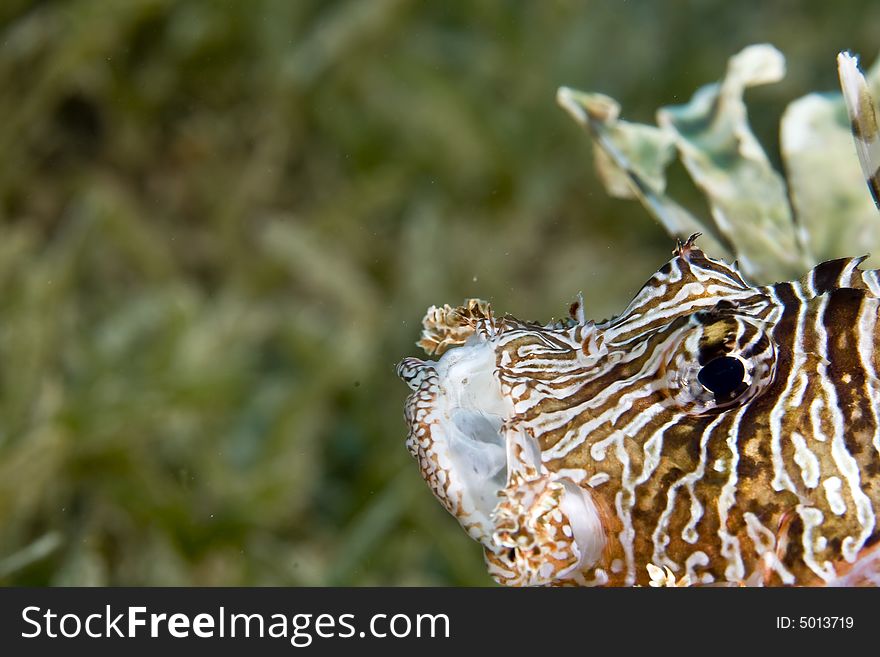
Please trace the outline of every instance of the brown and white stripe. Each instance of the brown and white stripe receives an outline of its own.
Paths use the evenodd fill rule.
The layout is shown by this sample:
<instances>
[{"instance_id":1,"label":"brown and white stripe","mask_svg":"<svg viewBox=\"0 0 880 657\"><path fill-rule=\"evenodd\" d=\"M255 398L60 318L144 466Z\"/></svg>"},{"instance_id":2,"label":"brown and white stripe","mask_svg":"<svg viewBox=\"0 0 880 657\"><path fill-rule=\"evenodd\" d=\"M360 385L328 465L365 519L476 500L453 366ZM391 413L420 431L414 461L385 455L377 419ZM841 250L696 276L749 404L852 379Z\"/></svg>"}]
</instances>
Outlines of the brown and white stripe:
<instances>
[{"instance_id":1,"label":"brown and white stripe","mask_svg":"<svg viewBox=\"0 0 880 657\"><path fill-rule=\"evenodd\" d=\"M858 258L823 262L801 280L753 288L734 267L706 256L690 240L651 278L622 315L600 325L572 322L543 327L510 320L472 319L473 349L490 349L494 355L493 381L497 381L495 416L501 442L508 441L507 486L499 486L500 503L515 498L522 514L536 513L523 504L523 481L578 488L601 523L601 546L592 562L568 558L566 570L523 576L516 565L535 552L494 544L496 511L483 504L478 532L455 510L461 499L447 505L485 546L493 574L507 583L595 583L625 585L648 582L647 563L664 566L696 583L747 581L769 585L837 583L856 571L865 582L878 574L872 569L852 569L863 563L880 563L874 555L880 539L876 516L880 501L880 354L877 350L880 281L876 271L861 271ZM400 372L417 391L410 400L411 445L446 428L424 386L435 366L408 359ZM423 460L423 471L435 491L461 478L453 469L438 476L437 463ZM447 398L453 394L448 380L434 384ZM565 519L566 503L559 502L555 517ZM417 419L435 413L432 428ZM513 436L519 451L511 457L509 446Z\"/></svg>"}]
</instances>

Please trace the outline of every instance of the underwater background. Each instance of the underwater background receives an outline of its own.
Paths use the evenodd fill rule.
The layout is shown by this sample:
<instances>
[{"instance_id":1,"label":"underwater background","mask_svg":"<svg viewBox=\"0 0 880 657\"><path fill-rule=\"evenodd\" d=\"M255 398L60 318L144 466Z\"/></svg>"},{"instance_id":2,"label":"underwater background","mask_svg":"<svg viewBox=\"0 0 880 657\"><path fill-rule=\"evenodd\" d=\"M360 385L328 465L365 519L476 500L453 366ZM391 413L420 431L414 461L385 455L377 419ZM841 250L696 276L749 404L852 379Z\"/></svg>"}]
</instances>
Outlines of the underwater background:
<instances>
[{"instance_id":1,"label":"underwater background","mask_svg":"<svg viewBox=\"0 0 880 657\"><path fill-rule=\"evenodd\" d=\"M404 446L403 402L409 391L394 373L402 357L415 354L426 307L481 296L499 312L543 321L562 316L581 290L589 317L599 320L617 313L670 254L673 242L636 202L611 199L597 179L589 137L554 101L559 85L606 93L621 102L623 118L652 124L657 106L684 103L699 86L722 77L728 58L749 44L771 42L787 56L785 80L747 92L751 126L779 168L778 122L787 103L809 92L837 90L836 52L849 48L871 64L880 50L880 2L487 2L426 3L409 0L318 1L4 0L0 13L0 585L490 585L479 549L433 498ZM670 189L698 216L708 212L680 164L668 172Z\"/></svg>"}]
</instances>

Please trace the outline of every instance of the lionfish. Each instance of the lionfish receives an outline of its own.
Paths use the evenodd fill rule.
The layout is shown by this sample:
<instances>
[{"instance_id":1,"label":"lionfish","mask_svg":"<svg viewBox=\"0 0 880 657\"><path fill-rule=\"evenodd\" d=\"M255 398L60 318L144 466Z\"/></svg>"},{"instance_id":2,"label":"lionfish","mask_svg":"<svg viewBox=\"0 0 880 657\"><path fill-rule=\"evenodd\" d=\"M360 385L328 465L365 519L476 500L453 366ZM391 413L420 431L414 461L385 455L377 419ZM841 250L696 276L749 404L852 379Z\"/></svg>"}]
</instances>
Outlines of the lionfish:
<instances>
[{"instance_id":1,"label":"lionfish","mask_svg":"<svg viewBox=\"0 0 880 657\"><path fill-rule=\"evenodd\" d=\"M863 256L820 263L799 280L755 287L745 280L738 266L706 255L692 237L678 243L672 258L652 276L619 317L600 323L585 320L582 299L571 306L570 319L542 326L494 314L487 303L473 299L458 307L429 308L420 345L438 361L402 360L397 372L413 391L406 404L407 445L436 497L483 546L490 574L507 585L642 585L663 569L691 585L880 585L880 349L880 271L859 269ZM859 158L875 200L880 206L880 141L873 101L853 59L841 54L840 70Z\"/></svg>"}]
</instances>

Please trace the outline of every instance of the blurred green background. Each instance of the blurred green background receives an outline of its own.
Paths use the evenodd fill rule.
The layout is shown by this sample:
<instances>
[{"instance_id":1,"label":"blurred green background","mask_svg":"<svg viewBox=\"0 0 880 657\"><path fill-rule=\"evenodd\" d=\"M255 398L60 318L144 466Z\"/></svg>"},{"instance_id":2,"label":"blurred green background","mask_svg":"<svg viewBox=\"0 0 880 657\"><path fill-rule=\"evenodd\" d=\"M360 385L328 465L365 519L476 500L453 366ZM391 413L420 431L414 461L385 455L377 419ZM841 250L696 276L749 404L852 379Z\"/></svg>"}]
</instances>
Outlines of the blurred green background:
<instances>
[{"instance_id":1,"label":"blurred green background","mask_svg":"<svg viewBox=\"0 0 880 657\"><path fill-rule=\"evenodd\" d=\"M585 293L588 315L600 319L617 312L668 256L672 243L637 204L608 199L594 175L590 141L553 101L559 84L605 92L623 102L623 117L649 123L657 106L686 101L698 85L720 78L728 58L747 44L770 41L789 57L786 82L748 93L753 124L775 160L778 118L787 102L809 91L836 89L836 51L849 47L871 62L880 46L880 2L510 2L320 1L3 0L0 17L0 584L335 585L489 584L480 551L432 497L403 445L402 405L408 390L393 373L397 360L414 354L425 308L477 295L522 318L548 320L563 313L578 290ZM700 201L682 184L680 194L700 212Z\"/></svg>"}]
</instances>

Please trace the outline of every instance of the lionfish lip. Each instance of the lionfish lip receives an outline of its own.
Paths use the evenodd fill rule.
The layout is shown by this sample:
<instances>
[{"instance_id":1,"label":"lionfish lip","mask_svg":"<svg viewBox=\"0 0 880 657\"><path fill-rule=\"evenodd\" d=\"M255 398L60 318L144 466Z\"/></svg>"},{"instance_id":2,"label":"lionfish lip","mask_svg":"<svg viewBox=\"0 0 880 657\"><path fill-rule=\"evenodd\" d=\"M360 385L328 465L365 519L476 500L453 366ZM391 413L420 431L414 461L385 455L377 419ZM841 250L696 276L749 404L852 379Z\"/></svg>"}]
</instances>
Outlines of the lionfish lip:
<instances>
[{"instance_id":1,"label":"lionfish lip","mask_svg":"<svg viewBox=\"0 0 880 657\"><path fill-rule=\"evenodd\" d=\"M493 547L491 515L498 503L499 493L506 484L508 472L507 446L502 431L503 423L513 413L510 401L502 395L499 381L494 375L495 353L491 343L474 338L462 345L446 351L438 362L426 362L412 358L404 360L398 367L398 373L413 391L407 402L405 413L410 429L407 445L413 456L418 460L421 473L440 502L456 516L471 536L488 547Z\"/></svg>"}]
</instances>

